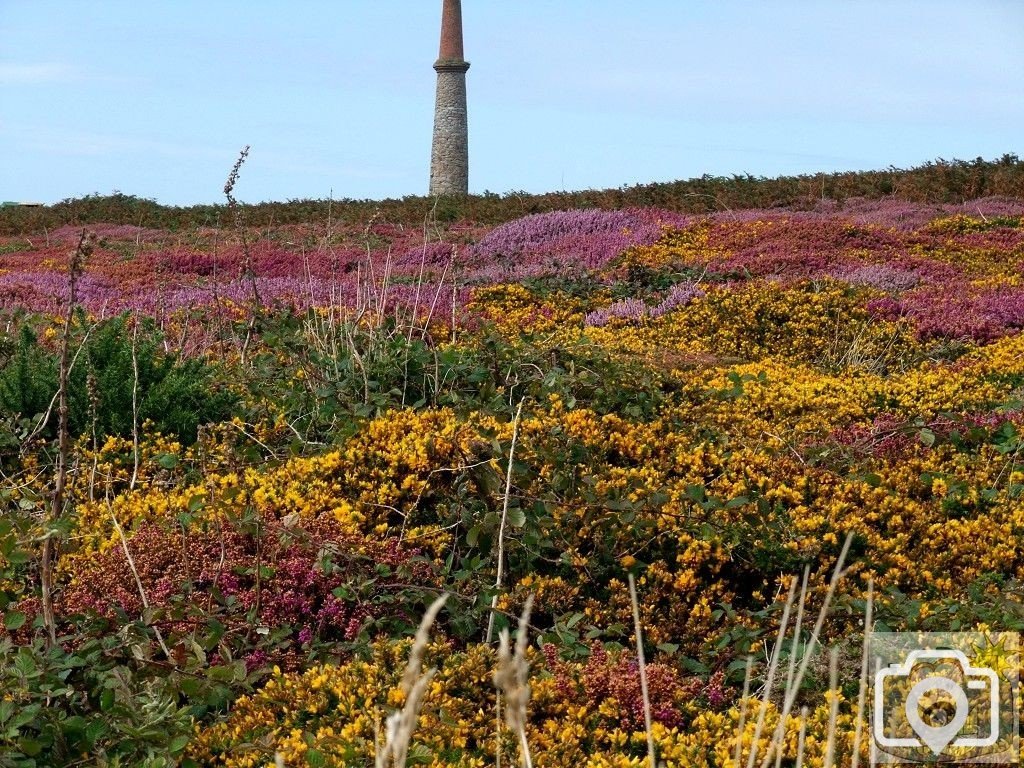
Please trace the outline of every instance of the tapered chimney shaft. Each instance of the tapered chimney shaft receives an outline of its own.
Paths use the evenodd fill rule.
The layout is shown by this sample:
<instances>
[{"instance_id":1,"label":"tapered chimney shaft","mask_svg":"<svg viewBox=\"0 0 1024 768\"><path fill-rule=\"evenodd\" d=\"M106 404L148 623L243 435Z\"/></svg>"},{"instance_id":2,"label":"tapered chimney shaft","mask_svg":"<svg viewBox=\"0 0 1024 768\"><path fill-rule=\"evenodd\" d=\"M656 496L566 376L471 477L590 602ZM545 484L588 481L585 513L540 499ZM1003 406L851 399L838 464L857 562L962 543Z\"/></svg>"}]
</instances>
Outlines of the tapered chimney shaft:
<instances>
[{"instance_id":1,"label":"tapered chimney shaft","mask_svg":"<svg viewBox=\"0 0 1024 768\"><path fill-rule=\"evenodd\" d=\"M461 0L443 0L439 58L434 64L437 80L429 191L430 195L463 195L468 193L468 131L466 85L466 73L470 65L464 58L461 7Z\"/></svg>"}]
</instances>

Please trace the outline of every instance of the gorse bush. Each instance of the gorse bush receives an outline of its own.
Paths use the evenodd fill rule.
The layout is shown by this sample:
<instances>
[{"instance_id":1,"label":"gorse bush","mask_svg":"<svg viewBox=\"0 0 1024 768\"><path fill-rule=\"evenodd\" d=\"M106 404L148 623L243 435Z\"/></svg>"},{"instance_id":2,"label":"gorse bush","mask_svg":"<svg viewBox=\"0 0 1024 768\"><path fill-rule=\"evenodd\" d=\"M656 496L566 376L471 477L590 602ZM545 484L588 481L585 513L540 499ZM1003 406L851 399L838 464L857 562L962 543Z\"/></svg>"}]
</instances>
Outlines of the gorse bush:
<instances>
[{"instance_id":1,"label":"gorse bush","mask_svg":"<svg viewBox=\"0 0 1024 768\"><path fill-rule=\"evenodd\" d=\"M228 418L237 398L217 376L215 367L199 358L185 358L163 351L163 337L151 319L139 319L137 329L128 315L91 325L82 314L76 314L72 334L75 351L69 390L69 426L73 436L96 433L98 437L131 435L134 423L149 422L156 431L176 435L188 443L195 440L199 425ZM0 416L15 417L37 424L50 409L58 389L58 357L53 339L63 328L46 324L45 331L51 340L43 340L31 322L25 322L13 337L3 338L0 354ZM55 434L56 418L52 414L42 435L50 438Z\"/></svg>"},{"instance_id":2,"label":"gorse bush","mask_svg":"<svg viewBox=\"0 0 1024 768\"><path fill-rule=\"evenodd\" d=\"M551 395L605 413L622 413L635 418L652 416L669 385L655 371L626 359L616 359L602 346L581 341L551 345L528 333L513 339L484 324L471 335L452 342L408 332L391 321L382 324L342 322L326 325L313 310L301 316L285 313L264 317L261 343L251 358L252 365L244 384L249 388L247 421L283 418L311 444L345 440L362 422L396 408L447 407L463 413L479 410L510 412L521 398L547 403Z\"/></svg>"},{"instance_id":3,"label":"gorse bush","mask_svg":"<svg viewBox=\"0 0 1024 768\"><path fill-rule=\"evenodd\" d=\"M58 440L56 415L30 440L56 393L64 322L20 311L52 312L67 301L61 250L82 236L67 226L6 254L0 301L15 309L0 344L0 438L5 482L0 494L0 766L103 765L370 766L400 731L411 735L407 764L470 768L532 754L538 765L642 766L651 748L666 768L731 768L781 742L783 765L795 767L802 729L805 766L824 768L830 733L839 765L849 765L860 661L844 651L833 679L814 642L860 646L868 604L877 630L1024 630L1024 468L1021 461L1024 426L1024 202L1011 199L920 205L895 200L824 202L817 198L787 209L676 215L684 198L664 200L660 211L531 211L550 200L452 199L435 219L403 225L411 200L356 228L333 220L231 233L150 231L114 223L93 243L68 335L70 441ZM935 201L969 188L1001 189L1019 172L1016 162L937 166L900 179ZM734 180L729 193L796 200L800 180ZM532 606L515 657L490 641L516 624L525 604ZM516 219L492 232L456 220L475 204L483 215ZM442 592L448 597L429 634L409 643L424 610ZM44 618L44 552L53 566L54 641ZM119 198L116 205L143 218L186 214ZM801 679L777 680L805 651L813 657ZM75 216L101 215L103 199L76 202ZM797 588L808 612L795 632L792 613ZM134 311L102 322L92 316L117 305ZM768 667L773 654L782 666L770 692ZM54 494L59 464L67 471L63 495Z\"/></svg>"}]
</instances>

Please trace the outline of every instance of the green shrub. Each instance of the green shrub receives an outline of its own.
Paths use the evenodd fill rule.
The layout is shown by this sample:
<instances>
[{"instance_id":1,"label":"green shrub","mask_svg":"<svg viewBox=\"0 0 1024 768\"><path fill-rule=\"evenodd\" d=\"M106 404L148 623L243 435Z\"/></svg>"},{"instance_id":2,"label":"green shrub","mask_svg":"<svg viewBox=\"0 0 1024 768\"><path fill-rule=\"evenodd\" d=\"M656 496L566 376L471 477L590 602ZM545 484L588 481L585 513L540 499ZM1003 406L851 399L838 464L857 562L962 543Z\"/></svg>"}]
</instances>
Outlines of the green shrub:
<instances>
[{"instance_id":1,"label":"green shrub","mask_svg":"<svg viewBox=\"0 0 1024 768\"><path fill-rule=\"evenodd\" d=\"M162 337L152 320L141 320L135 341L127 316L106 320L87 332L84 320L80 316L74 321L72 343L73 366L70 375L69 400L69 426L74 437L91 431L95 417L97 435L127 435L132 434L134 369L133 344L138 371L137 405L139 423L149 420L156 431L177 436L185 442L194 442L199 425L228 418L237 399L218 381L216 367L199 358L186 359L162 352ZM0 418L16 417L34 419L47 412L58 388L59 352L42 343L31 323L23 324L15 337L0 342ZM54 435L57 422L55 412L48 421L44 436Z\"/></svg>"}]
</instances>

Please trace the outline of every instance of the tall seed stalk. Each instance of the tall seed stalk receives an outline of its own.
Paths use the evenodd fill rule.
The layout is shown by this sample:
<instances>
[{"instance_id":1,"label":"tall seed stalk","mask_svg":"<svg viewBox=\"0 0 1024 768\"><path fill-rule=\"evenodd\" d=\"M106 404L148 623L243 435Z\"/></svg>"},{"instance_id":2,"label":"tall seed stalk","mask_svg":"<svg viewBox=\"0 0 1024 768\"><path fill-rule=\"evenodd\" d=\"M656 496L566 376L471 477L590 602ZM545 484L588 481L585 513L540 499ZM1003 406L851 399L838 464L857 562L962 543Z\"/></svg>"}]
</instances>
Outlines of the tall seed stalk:
<instances>
[{"instance_id":1,"label":"tall seed stalk","mask_svg":"<svg viewBox=\"0 0 1024 768\"><path fill-rule=\"evenodd\" d=\"M251 296L252 306L240 355L241 359L241 366L245 366L248 351L256 328L257 312L262 305L261 297L258 290L252 265L251 253L240 207L233 193L239 177L241 168L248 156L251 147L247 144L240 152L239 156L232 167L223 189L232 217L232 225L240 236L243 252L243 265L241 277L246 280L249 285Z\"/></svg>"},{"instance_id":2,"label":"tall seed stalk","mask_svg":"<svg viewBox=\"0 0 1024 768\"><path fill-rule=\"evenodd\" d=\"M58 448L54 486L42 545L40 582L41 588L41 605L48 648L56 645L56 619L53 602L53 573L56 556L59 531L56 527L63 515L64 498L67 479L67 467L70 448L68 393L70 370L70 340L77 295L78 281L83 269L85 260L92 251L94 237L83 230L77 246L71 255L69 265L69 297L64 319L59 366L58 393Z\"/></svg>"}]
</instances>

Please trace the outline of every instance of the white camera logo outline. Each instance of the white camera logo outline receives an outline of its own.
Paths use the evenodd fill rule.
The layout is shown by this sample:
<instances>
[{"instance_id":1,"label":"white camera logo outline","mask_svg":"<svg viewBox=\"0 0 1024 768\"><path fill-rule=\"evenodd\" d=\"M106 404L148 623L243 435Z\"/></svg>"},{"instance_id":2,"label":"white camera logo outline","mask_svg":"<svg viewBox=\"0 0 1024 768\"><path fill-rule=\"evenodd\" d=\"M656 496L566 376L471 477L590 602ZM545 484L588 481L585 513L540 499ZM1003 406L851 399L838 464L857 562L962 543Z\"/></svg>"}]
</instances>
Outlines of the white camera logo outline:
<instances>
[{"instance_id":1,"label":"white camera logo outline","mask_svg":"<svg viewBox=\"0 0 1024 768\"><path fill-rule=\"evenodd\" d=\"M938 755L948 746L955 748L987 747L995 745L999 738L999 683L997 674L992 669L972 666L969 659L962 651L950 649L941 650L919 649L910 652L903 662L897 662L876 671L874 678L873 734L879 747L904 747L917 748L927 745ZM987 678L990 695L989 735L981 738L954 737L966 719L967 698L962 686L946 676L935 676L921 681L914 687L905 703L908 719L919 738L893 738L885 736L885 724L882 717L883 708L884 681L888 678L909 678L914 667L922 660L953 660L961 666L967 688L976 689L983 688L986 684L978 678ZM953 723L939 729L922 724L920 730L914 719L920 723L920 717L916 714L917 700L925 690L942 689L956 698L957 708ZM912 718L910 711L911 703L915 711ZM934 732L922 734L922 730Z\"/></svg>"}]
</instances>

